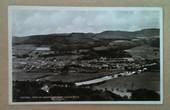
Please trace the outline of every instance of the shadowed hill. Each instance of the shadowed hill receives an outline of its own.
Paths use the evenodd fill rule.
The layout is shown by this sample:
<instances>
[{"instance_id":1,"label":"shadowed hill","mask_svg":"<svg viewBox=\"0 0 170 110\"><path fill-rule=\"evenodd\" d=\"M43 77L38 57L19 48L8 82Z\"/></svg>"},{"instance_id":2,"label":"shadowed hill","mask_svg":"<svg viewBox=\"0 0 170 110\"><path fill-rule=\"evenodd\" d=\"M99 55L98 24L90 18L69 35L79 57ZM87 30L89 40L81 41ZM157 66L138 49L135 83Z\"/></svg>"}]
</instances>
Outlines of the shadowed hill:
<instances>
[{"instance_id":1,"label":"shadowed hill","mask_svg":"<svg viewBox=\"0 0 170 110\"><path fill-rule=\"evenodd\" d=\"M121 31L106 31L99 33L70 33L56 34L40 35L36 35L21 37L13 37L13 45L27 44L36 45L34 46L48 45L51 49L55 51L55 50L59 51L59 50L63 51L64 50L69 51L83 49L87 49L89 50L87 55L92 56L106 56L106 52L108 56L113 56L118 57L120 53L122 57L123 56L132 56L127 53L127 52L123 51L129 49L139 46L145 45L149 45L151 48L154 47L158 48L159 46L159 29L146 29L142 30L133 32Z\"/></svg>"},{"instance_id":2,"label":"shadowed hill","mask_svg":"<svg viewBox=\"0 0 170 110\"><path fill-rule=\"evenodd\" d=\"M59 43L67 44L68 43L79 43L90 42L92 43L96 41L100 41L104 39L110 39L114 40L123 39L128 40L133 39L139 37L152 37L158 35L159 35L159 29L144 29L144 30L132 32L122 31L106 31L99 33L76 33L60 34L56 34L40 35L36 35L21 37L13 37L13 44L34 44L45 45Z\"/></svg>"}]
</instances>

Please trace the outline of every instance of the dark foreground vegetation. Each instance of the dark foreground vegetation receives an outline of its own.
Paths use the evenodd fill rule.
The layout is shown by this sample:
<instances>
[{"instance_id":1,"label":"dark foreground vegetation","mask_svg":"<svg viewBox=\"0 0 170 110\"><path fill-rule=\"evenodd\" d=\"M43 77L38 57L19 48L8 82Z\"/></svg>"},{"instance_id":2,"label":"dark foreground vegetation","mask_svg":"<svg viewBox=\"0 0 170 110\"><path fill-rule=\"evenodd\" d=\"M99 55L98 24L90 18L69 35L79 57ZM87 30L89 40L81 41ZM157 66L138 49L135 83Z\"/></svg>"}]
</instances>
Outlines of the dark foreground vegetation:
<instances>
[{"instance_id":1,"label":"dark foreground vegetation","mask_svg":"<svg viewBox=\"0 0 170 110\"><path fill-rule=\"evenodd\" d=\"M40 82L32 81L14 81L13 84L13 102L27 102L42 101L40 102L49 101L158 101L161 99L160 98L159 94L154 91L145 89L129 90L132 94L131 98L129 99L126 97L122 97L107 90L95 90L91 87L93 86L85 86L77 87L73 84L75 83L65 83L61 81L38 81ZM43 89L43 87L45 88L47 89Z\"/></svg>"}]
</instances>

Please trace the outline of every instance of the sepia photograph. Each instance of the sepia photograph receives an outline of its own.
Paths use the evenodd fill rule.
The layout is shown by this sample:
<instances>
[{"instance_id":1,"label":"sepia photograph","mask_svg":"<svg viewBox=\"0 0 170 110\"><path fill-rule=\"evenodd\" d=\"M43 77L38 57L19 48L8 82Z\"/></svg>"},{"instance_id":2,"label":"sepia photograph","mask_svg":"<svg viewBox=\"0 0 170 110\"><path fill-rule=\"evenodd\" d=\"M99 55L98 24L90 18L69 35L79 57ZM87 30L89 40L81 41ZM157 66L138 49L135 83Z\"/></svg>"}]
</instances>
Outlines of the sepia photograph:
<instances>
[{"instance_id":1,"label":"sepia photograph","mask_svg":"<svg viewBox=\"0 0 170 110\"><path fill-rule=\"evenodd\" d=\"M8 9L8 17L9 73L9 103L12 104L161 104L163 99L163 34L162 8L158 7L65 7L43 6L10 6Z\"/></svg>"}]
</instances>

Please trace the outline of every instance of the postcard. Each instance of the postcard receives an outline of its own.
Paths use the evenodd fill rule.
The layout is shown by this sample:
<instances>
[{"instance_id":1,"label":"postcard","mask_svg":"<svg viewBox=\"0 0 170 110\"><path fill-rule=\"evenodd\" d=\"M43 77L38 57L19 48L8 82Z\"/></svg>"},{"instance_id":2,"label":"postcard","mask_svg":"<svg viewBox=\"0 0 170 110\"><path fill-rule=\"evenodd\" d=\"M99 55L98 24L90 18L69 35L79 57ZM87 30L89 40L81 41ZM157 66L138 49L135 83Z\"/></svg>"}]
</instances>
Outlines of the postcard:
<instances>
[{"instance_id":1,"label":"postcard","mask_svg":"<svg viewBox=\"0 0 170 110\"><path fill-rule=\"evenodd\" d=\"M162 104L163 96L163 22L162 9L159 7L66 7L44 6L9 6L8 10L9 14L8 16L9 50L9 104Z\"/></svg>"}]
</instances>

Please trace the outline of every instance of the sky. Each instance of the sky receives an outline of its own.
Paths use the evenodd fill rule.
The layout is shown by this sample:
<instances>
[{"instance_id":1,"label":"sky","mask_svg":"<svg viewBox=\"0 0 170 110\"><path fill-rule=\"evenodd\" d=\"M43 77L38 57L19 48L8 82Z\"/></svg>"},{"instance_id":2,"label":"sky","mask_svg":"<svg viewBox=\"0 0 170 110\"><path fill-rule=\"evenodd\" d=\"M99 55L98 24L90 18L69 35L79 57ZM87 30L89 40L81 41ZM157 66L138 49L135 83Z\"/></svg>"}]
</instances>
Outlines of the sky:
<instances>
[{"instance_id":1,"label":"sky","mask_svg":"<svg viewBox=\"0 0 170 110\"><path fill-rule=\"evenodd\" d=\"M32 9L26 8L28 9L16 9L12 10L12 35L14 36L21 37L31 35L46 34L63 33L82 32L86 33L90 32L97 33L108 30L110 31L114 31L118 30L123 31L135 31L148 28L159 28L160 26L160 21L159 19L160 15L159 11L155 10L123 10L92 10L82 9L74 10L64 9L66 10L58 9L48 10Z\"/></svg>"}]
</instances>

